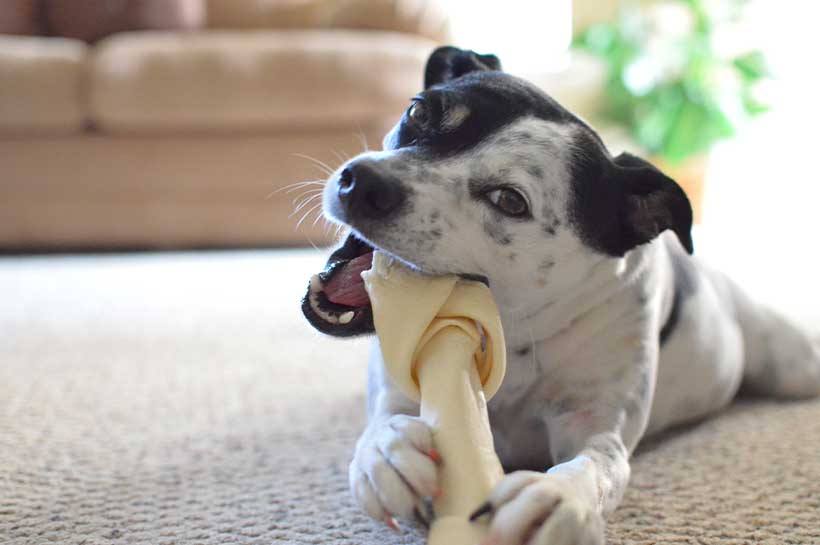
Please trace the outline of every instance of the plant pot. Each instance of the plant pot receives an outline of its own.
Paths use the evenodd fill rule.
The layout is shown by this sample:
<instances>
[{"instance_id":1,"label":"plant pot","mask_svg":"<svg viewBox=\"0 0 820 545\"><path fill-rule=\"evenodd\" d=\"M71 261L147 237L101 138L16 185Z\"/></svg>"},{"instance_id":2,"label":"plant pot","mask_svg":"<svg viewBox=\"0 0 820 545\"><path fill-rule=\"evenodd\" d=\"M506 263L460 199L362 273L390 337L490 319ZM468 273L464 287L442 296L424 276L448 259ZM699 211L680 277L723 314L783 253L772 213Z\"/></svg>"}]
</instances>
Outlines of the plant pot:
<instances>
[{"instance_id":1,"label":"plant pot","mask_svg":"<svg viewBox=\"0 0 820 545\"><path fill-rule=\"evenodd\" d=\"M708 155L704 154L689 158L680 163L671 163L659 157L652 158L651 162L667 175L678 183L686 193L692 205L694 223L699 224L702 218L704 188L708 162Z\"/></svg>"}]
</instances>

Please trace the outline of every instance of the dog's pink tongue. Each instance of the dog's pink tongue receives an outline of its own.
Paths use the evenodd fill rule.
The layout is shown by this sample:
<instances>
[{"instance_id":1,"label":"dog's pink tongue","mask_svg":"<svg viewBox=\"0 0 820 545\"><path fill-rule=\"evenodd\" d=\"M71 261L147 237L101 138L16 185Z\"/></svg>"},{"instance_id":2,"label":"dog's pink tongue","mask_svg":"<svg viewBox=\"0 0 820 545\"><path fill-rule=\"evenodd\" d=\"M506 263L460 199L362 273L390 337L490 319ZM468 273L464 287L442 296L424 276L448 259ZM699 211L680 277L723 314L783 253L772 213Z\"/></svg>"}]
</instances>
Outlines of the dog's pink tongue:
<instances>
[{"instance_id":1,"label":"dog's pink tongue","mask_svg":"<svg viewBox=\"0 0 820 545\"><path fill-rule=\"evenodd\" d=\"M369 252L350 261L343 266L324 287L325 294L332 303L353 307L361 307L369 304L369 298L360 273L372 267L373 252Z\"/></svg>"}]
</instances>

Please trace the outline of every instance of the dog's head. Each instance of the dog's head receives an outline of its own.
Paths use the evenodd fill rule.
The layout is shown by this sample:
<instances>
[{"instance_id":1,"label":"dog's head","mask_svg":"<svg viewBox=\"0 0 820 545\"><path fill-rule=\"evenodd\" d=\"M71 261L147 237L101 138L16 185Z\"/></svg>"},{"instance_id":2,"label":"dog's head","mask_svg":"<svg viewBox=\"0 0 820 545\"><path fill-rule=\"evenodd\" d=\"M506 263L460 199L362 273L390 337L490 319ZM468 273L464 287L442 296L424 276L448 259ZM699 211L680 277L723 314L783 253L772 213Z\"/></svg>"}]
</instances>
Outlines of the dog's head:
<instances>
[{"instance_id":1,"label":"dog's head","mask_svg":"<svg viewBox=\"0 0 820 545\"><path fill-rule=\"evenodd\" d=\"M384 151L363 153L340 167L326 183L323 206L327 218L351 227L350 235L329 260L325 271L314 277L303 304L305 315L317 329L340 337L372 332L372 315L359 273L369 267L374 247L428 274L456 274L487 282L497 298L513 303L524 301L550 286L559 290L601 259L616 259L668 229L674 231L685 249L692 252L690 203L679 186L647 162L628 154L612 158L595 131L530 83L502 72L497 57L445 46L435 51L427 62L424 91L412 99L400 121L384 139Z\"/></svg>"}]
</instances>

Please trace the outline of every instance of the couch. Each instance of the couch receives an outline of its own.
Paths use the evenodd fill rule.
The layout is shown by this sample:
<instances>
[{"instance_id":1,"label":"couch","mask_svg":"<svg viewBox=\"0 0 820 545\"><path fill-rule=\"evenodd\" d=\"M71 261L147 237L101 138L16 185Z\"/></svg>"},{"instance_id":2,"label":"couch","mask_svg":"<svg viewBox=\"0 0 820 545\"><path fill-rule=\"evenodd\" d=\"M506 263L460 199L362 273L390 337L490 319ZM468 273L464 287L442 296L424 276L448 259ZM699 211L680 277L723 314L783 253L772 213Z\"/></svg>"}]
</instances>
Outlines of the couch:
<instances>
[{"instance_id":1,"label":"couch","mask_svg":"<svg viewBox=\"0 0 820 545\"><path fill-rule=\"evenodd\" d=\"M291 216L303 191L288 184L326 177L324 164L332 167L367 146L375 146L410 98L420 90L424 62L431 49L448 39L447 20L434 0L196 0L204 3L201 24L186 24L175 30L119 31L105 37L95 29L67 25L64 34L87 38L0 34L0 250L114 249L289 245L327 242L333 234L309 204L299 212L310 212L297 229L299 216ZM48 32L32 27L22 34ZM35 0L13 0L17 3L32 5Z\"/></svg>"}]
</instances>

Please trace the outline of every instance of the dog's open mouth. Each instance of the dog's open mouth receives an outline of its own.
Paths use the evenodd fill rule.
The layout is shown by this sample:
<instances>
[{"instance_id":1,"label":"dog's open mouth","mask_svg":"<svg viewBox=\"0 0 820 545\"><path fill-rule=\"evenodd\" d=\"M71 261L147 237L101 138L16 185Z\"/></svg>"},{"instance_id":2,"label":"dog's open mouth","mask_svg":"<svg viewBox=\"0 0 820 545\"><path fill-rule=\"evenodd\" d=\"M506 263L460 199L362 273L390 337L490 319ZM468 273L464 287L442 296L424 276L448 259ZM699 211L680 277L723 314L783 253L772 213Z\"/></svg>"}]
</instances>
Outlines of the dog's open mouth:
<instances>
[{"instance_id":1,"label":"dog's open mouth","mask_svg":"<svg viewBox=\"0 0 820 545\"><path fill-rule=\"evenodd\" d=\"M302 302L302 311L310 323L318 330L327 334L342 337L366 334L374 331L372 311L369 298L360 272L371 269L374 249L350 233L342 246L330 256L323 271L312 277L306 294Z\"/></svg>"},{"instance_id":2,"label":"dog's open mouth","mask_svg":"<svg viewBox=\"0 0 820 545\"><path fill-rule=\"evenodd\" d=\"M347 337L374 333L374 327L372 307L361 273L371 269L375 248L351 233L347 237L345 241L329 258L323 271L313 276L302 302L303 313L312 326L323 333L339 337ZM489 286L489 279L482 274L453 273L465 280L476 281Z\"/></svg>"}]
</instances>

